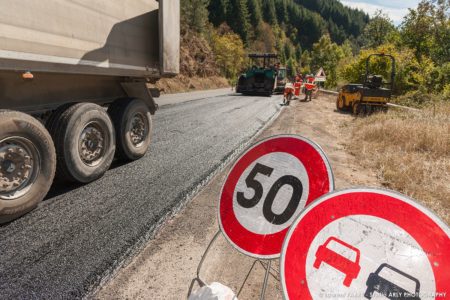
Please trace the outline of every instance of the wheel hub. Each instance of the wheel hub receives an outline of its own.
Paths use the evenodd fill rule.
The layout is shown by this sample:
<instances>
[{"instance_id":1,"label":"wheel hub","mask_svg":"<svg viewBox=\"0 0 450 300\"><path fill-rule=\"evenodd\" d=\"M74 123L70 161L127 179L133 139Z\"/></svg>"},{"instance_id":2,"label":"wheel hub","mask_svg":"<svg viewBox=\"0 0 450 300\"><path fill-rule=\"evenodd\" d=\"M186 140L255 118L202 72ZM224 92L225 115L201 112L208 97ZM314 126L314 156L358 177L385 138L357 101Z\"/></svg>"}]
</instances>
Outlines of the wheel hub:
<instances>
[{"instance_id":1,"label":"wheel hub","mask_svg":"<svg viewBox=\"0 0 450 300\"><path fill-rule=\"evenodd\" d=\"M5 170L6 173L11 174L16 169L16 165L11 161L10 160L6 160L4 161L3 161L2 165L2 169Z\"/></svg>"},{"instance_id":2,"label":"wheel hub","mask_svg":"<svg viewBox=\"0 0 450 300\"><path fill-rule=\"evenodd\" d=\"M133 145L137 147L141 145L144 141L146 137L147 133L147 127L145 121L144 116L140 114L135 114L132 119L131 121L130 138Z\"/></svg>"},{"instance_id":3,"label":"wheel hub","mask_svg":"<svg viewBox=\"0 0 450 300\"><path fill-rule=\"evenodd\" d=\"M104 143L104 135L103 131L100 127L93 123L87 125L82 132L80 136L79 149L80 156L83 162L88 165L93 166L99 163L103 155Z\"/></svg>"},{"instance_id":4,"label":"wheel hub","mask_svg":"<svg viewBox=\"0 0 450 300\"><path fill-rule=\"evenodd\" d=\"M0 198L5 199L15 198L26 192L25 188L30 185L35 169L35 159L36 153L27 144L32 143L27 140L19 138L16 141L13 137L9 139L6 139L0 142Z\"/></svg>"}]
</instances>

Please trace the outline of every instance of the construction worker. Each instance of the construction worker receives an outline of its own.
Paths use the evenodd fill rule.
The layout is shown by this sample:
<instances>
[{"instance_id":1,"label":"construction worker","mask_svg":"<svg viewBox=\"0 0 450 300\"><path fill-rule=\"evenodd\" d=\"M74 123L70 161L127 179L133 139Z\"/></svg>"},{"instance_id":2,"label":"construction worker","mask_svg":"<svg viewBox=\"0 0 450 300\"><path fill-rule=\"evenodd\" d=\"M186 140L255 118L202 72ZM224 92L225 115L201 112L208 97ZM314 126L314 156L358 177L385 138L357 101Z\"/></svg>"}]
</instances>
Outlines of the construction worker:
<instances>
[{"instance_id":1,"label":"construction worker","mask_svg":"<svg viewBox=\"0 0 450 300\"><path fill-rule=\"evenodd\" d=\"M299 97L301 92L301 90L303 83L302 75L300 74L298 74L295 79L294 88L294 95L297 97Z\"/></svg>"},{"instance_id":2,"label":"construction worker","mask_svg":"<svg viewBox=\"0 0 450 300\"><path fill-rule=\"evenodd\" d=\"M312 99L312 95L314 88L315 90L316 85L314 84L315 78L312 74L310 74L306 76L305 89L305 97L304 101L311 101Z\"/></svg>"}]
</instances>

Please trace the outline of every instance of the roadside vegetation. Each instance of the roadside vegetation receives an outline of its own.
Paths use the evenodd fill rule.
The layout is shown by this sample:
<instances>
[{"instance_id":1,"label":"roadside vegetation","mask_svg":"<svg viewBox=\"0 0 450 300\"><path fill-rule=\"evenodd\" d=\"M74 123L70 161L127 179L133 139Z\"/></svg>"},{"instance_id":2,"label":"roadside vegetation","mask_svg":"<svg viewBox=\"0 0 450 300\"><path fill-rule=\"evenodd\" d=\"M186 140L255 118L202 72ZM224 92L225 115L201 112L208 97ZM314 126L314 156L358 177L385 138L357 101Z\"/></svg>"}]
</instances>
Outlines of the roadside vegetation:
<instances>
[{"instance_id":1,"label":"roadside vegetation","mask_svg":"<svg viewBox=\"0 0 450 300\"><path fill-rule=\"evenodd\" d=\"M375 114L368 117L355 119L352 134L352 141L349 148L361 164L376 171L379 178L386 187L406 194L422 202L428 207L437 212L446 222L450 224L450 39L450 1L421 1L416 9L412 9L398 28L394 27L388 18L381 13L370 21L365 30L368 45L346 63L338 71L341 82L358 82L364 71L365 58L371 53L380 52L392 54L397 60L397 74L393 102L399 104L417 108L419 110L402 110L392 109L386 114ZM388 78L386 71L391 69L383 60L375 60L371 66L375 72Z\"/></svg>"},{"instance_id":2,"label":"roadside vegetation","mask_svg":"<svg viewBox=\"0 0 450 300\"><path fill-rule=\"evenodd\" d=\"M393 102L421 109L417 111L390 110L387 114L378 114L355 120L352 143L349 147L361 164L374 169L386 187L400 191L424 202L429 207L437 211L449 224L450 198L450 6L449 0L422 0L416 8L411 8L401 24L396 26L385 13L379 11L370 17L363 12L345 7L336 0L184 0L182 4L183 17L182 22L184 30L203 40L216 70L233 84L246 63L246 52L277 52L280 56L281 63L287 66L291 76L297 73L314 73L322 66L327 76L326 89L337 89L348 83L361 83L365 73L365 59L372 53L392 54L396 60L396 77ZM376 57L370 65L372 72L389 79L390 62ZM204 57L190 50L193 57Z\"/></svg>"},{"instance_id":3,"label":"roadside vegetation","mask_svg":"<svg viewBox=\"0 0 450 300\"><path fill-rule=\"evenodd\" d=\"M413 111L409 110L391 110L385 114L376 114L366 118L357 118L353 125L352 142L349 146L351 152L362 165L374 169L382 183L388 188L399 191L421 201L428 207L437 212L449 224L450 220L450 103L441 101L420 110Z\"/></svg>"},{"instance_id":4,"label":"roadside vegetation","mask_svg":"<svg viewBox=\"0 0 450 300\"><path fill-rule=\"evenodd\" d=\"M360 43L359 39L369 19L368 15L362 11L345 7L339 0L309 0L305 1L291 0L186 0L181 2L182 8L182 28L204 38L209 44L213 52L221 74L227 78L233 83L247 63L246 54L253 52L278 53L282 64L288 66L291 75L301 72L314 72L310 64L314 58L313 45L318 42L324 36L336 47L342 44L358 49Z\"/></svg>"},{"instance_id":5,"label":"roadside vegetation","mask_svg":"<svg viewBox=\"0 0 450 300\"><path fill-rule=\"evenodd\" d=\"M281 63L287 66L291 76L298 73L315 73L322 66L327 76L326 89L337 89L348 82L361 83L365 72L365 60L369 54L382 52L393 55L397 62L397 73L394 93L397 97L392 100L398 103L421 107L433 100L450 100L450 2L446 0L422 0L416 8L411 8L401 24L396 26L385 13L379 11L370 17L362 11L346 7L336 0L182 0L182 33L194 40L203 40L204 47L200 49L193 47L187 38L184 44L197 64L211 71L199 76L208 77L212 73L216 73L226 78L233 84L247 63L246 54L252 52L275 52L279 54ZM371 68L376 73L388 78L389 63L381 59L374 59Z\"/></svg>"},{"instance_id":6,"label":"roadside vegetation","mask_svg":"<svg viewBox=\"0 0 450 300\"><path fill-rule=\"evenodd\" d=\"M422 0L416 9L410 9L400 26L395 27L386 15L380 12L371 20L365 29L364 34L365 45L358 54L353 57L350 62L342 65L339 71L341 81L346 82L360 82L364 72L364 66L366 57L374 52L390 54L394 56L397 63L395 84L394 88L395 102L412 106L423 107L434 100L450 100L450 2L446 0ZM385 78L389 78L390 63L380 59L375 59L371 65L371 69L377 74L381 74Z\"/></svg>"}]
</instances>

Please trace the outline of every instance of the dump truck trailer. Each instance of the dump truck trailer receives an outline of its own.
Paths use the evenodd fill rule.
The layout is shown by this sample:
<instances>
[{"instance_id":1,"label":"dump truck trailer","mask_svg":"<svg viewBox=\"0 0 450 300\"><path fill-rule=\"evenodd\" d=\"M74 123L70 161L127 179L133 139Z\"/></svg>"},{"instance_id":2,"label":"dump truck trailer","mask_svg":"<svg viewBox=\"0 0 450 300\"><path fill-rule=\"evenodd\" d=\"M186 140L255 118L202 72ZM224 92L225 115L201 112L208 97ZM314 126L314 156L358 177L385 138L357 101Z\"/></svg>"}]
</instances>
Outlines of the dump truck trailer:
<instances>
[{"instance_id":1,"label":"dump truck trailer","mask_svg":"<svg viewBox=\"0 0 450 300\"><path fill-rule=\"evenodd\" d=\"M111 0L30 0L18 1L0 0L0 223L8 222L33 209L45 197L55 177L58 181L68 181L86 183L101 177L109 168L114 157L125 160L135 160L145 155L150 143L152 127L151 116L158 110L154 98L160 92L146 88L147 84L156 82L159 78L175 76L179 71L180 23L180 0L137 0L133 1Z\"/></svg>"}]
</instances>

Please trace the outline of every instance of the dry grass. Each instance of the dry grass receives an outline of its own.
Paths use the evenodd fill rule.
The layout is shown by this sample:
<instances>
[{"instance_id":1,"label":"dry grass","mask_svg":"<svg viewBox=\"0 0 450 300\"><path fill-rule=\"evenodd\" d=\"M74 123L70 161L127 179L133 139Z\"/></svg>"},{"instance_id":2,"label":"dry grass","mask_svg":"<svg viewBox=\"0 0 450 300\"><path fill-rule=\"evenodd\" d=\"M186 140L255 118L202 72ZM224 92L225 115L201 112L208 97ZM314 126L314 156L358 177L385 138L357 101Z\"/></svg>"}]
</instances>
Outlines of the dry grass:
<instances>
[{"instance_id":1,"label":"dry grass","mask_svg":"<svg viewBox=\"0 0 450 300\"><path fill-rule=\"evenodd\" d=\"M377 174L384 185L391 189L397 190L418 200L434 211L448 224L450 223L450 103L446 102L415 112L400 110L391 110L386 114L378 114L356 120L353 129L353 141L350 147L351 151L363 165L377 170Z\"/></svg>"}]
</instances>

